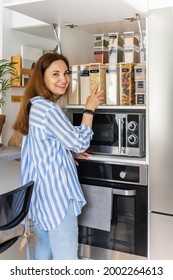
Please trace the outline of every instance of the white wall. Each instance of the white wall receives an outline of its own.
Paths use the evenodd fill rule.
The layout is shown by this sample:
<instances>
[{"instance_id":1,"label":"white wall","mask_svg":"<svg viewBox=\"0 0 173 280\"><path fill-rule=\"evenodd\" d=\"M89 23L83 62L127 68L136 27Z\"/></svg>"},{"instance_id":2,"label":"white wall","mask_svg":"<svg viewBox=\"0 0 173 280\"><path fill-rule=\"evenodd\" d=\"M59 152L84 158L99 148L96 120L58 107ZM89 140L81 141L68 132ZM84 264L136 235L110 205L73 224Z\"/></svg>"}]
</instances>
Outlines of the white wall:
<instances>
[{"instance_id":1,"label":"white wall","mask_svg":"<svg viewBox=\"0 0 173 280\"><path fill-rule=\"evenodd\" d=\"M11 11L4 9L3 12L3 24L2 37L2 54L3 58L7 59L11 59L11 56L20 55L20 45L27 45L32 47L36 47L50 50L54 49L56 45L56 41L33 35L12 29L11 28ZM61 38L61 43L63 52L69 59L70 64L74 64L85 63L93 62L93 35L74 29L63 28ZM25 89L19 88L12 88L8 93L6 100L6 104L3 108L3 113L6 114L6 122L3 129L3 144L7 145L8 142L12 134L12 125L16 117L16 115L19 109L20 103L11 102L11 95L22 95Z\"/></svg>"}]
</instances>

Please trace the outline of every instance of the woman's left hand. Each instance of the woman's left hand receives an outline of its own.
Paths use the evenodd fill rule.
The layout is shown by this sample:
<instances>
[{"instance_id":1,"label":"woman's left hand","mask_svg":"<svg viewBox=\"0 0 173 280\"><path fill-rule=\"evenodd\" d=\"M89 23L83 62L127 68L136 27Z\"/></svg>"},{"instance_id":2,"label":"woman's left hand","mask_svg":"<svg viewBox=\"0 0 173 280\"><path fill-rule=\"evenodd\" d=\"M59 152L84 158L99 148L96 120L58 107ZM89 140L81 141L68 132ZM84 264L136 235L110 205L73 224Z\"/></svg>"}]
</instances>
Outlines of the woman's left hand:
<instances>
[{"instance_id":1,"label":"woman's left hand","mask_svg":"<svg viewBox=\"0 0 173 280\"><path fill-rule=\"evenodd\" d=\"M73 153L74 158L79 158L87 160L91 157L91 154L90 154L86 152L81 152L83 153ZM76 159L75 162L76 166L80 165L79 164Z\"/></svg>"}]
</instances>

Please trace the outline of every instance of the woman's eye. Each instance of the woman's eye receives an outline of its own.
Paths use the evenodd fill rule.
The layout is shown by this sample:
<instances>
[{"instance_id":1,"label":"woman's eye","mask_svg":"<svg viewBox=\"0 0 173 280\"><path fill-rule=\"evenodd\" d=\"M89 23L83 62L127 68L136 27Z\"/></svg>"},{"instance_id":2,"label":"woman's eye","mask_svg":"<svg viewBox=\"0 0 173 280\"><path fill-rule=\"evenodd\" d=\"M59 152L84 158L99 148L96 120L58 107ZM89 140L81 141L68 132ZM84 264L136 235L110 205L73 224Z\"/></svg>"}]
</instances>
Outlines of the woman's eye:
<instances>
[{"instance_id":1,"label":"woman's eye","mask_svg":"<svg viewBox=\"0 0 173 280\"><path fill-rule=\"evenodd\" d=\"M59 74L60 73L56 72L52 74L55 76L59 76Z\"/></svg>"},{"instance_id":2,"label":"woman's eye","mask_svg":"<svg viewBox=\"0 0 173 280\"><path fill-rule=\"evenodd\" d=\"M70 75L70 71L66 71L65 74L66 75Z\"/></svg>"}]
</instances>

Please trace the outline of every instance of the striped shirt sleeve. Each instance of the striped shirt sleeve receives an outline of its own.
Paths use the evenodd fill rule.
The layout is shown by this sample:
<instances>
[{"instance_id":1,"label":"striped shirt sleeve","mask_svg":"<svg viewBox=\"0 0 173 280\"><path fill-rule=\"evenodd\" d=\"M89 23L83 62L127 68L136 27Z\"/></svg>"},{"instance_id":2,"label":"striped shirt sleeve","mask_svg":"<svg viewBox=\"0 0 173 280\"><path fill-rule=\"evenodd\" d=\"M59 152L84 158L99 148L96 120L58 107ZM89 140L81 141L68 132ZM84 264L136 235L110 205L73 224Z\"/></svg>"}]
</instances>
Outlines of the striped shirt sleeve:
<instances>
[{"instance_id":1,"label":"striped shirt sleeve","mask_svg":"<svg viewBox=\"0 0 173 280\"><path fill-rule=\"evenodd\" d=\"M81 125L76 127L72 125L68 118L66 116L63 111L62 111L56 107L57 108L53 108L49 109L46 115L45 120L45 129L48 139L52 139L56 141L56 140L60 142L62 146L63 146L67 149L77 153L83 152L87 150L90 144L90 141L92 137L93 133L92 129L89 126L85 125Z\"/></svg>"}]
</instances>

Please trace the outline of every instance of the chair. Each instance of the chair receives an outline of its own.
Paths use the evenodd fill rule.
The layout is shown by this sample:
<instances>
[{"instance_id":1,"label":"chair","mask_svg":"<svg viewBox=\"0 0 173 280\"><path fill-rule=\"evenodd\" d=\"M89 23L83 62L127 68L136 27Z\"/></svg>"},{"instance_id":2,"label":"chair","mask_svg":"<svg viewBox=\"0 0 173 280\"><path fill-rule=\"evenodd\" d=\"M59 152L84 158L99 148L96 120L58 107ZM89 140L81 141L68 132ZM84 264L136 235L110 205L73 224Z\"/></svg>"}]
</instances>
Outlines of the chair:
<instances>
[{"instance_id":1,"label":"chair","mask_svg":"<svg viewBox=\"0 0 173 280\"><path fill-rule=\"evenodd\" d=\"M31 198L33 189L34 183L35 182L31 181L26 184L18 188L4 194L0 195L0 253L4 252L6 250L14 244L21 235L23 235L25 228L24 224L21 224L28 212Z\"/></svg>"}]
</instances>

